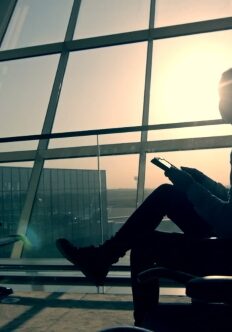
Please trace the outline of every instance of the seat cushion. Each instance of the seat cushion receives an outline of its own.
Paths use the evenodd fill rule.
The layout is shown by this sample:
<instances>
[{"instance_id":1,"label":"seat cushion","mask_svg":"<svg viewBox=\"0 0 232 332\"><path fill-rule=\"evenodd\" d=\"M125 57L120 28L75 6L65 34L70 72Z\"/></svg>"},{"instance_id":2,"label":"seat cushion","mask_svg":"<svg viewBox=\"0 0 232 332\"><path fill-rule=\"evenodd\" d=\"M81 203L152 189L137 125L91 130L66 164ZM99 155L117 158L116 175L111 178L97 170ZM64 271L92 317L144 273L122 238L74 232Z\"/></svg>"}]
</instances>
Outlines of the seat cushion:
<instances>
[{"instance_id":1,"label":"seat cushion","mask_svg":"<svg viewBox=\"0 0 232 332\"><path fill-rule=\"evenodd\" d=\"M200 277L192 279L187 283L186 288L186 295L193 299L205 301L209 302L224 303L232 303L232 276L218 276L210 276Z\"/></svg>"}]
</instances>

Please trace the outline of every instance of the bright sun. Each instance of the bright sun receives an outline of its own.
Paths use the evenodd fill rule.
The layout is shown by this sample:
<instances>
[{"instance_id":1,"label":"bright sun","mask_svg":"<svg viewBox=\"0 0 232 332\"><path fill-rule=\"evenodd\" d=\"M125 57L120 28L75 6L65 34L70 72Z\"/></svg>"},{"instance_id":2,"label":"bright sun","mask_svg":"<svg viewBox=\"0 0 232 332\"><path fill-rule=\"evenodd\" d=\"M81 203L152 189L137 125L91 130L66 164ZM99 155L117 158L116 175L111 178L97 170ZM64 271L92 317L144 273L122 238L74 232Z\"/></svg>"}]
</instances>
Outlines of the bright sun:
<instances>
[{"instance_id":1,"label":"bright sun","mask_svg":"<svg viewBox=\"0 0 232 332\"><path fill-rule=\"evenodd\" d=\"M218 83L222 72L229 68L226 64L230 62L229 56L216 47L216 43L202 44L197 46L193 43L190 43L181 49L173 48L171 57L170 54L166 57L159 52L159 60L154 70L154 75L150 106L150 124L161 123L170 123L194 121L215 119L220 118L218 110Z\"/></svg>"}]
</instances>

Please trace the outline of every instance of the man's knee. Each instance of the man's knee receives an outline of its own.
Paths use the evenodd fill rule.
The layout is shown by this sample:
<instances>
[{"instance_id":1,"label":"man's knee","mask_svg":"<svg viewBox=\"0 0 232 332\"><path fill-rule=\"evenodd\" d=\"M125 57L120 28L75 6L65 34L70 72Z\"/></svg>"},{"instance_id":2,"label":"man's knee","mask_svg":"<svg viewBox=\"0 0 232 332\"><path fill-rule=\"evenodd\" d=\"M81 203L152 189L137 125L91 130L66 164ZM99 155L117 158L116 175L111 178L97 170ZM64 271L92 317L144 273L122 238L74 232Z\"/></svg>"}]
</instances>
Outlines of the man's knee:
<instances>
[{"instance_id":1,"label":"man's knee","mask_svg":"<svg viewBox=\"0 0 232 332\"><path fill-rule=\"evenodd\" d=\"M172 184L168 184L166 183L161 185L154 190L151 195L150 194L151 198L152 199L156 197L161 204L163 203L166 209L168 210L173 208L176 209L176 206L180 204L186 204L188 200L188 199L185 193L176 188L177 187Z\"/></svg>"},{"instance_id":2,"label":"man's knee","mask_svg":"<svg viewBox=\"0 0 232 332\"><path fill-rule=\"evenodd\" d=\"M174 185L166 183L162 184L153 191L155 191L160 193L161 194L166 195L168 194L176 191L176 189Z\"/></svg>"},{"instance_id":3,"label":"man's knee","mask_svg":"<svg viewBox=\"0 0 232 332\"><path fill-rule=\"evenodd\" d=\"M152 200L155 199L161 202L163 201L167 203L170 198L172 200L179 192L174 185L166 183L164 183L158 187L149 195L148 199Z\"/></svg>"}]
</instances>

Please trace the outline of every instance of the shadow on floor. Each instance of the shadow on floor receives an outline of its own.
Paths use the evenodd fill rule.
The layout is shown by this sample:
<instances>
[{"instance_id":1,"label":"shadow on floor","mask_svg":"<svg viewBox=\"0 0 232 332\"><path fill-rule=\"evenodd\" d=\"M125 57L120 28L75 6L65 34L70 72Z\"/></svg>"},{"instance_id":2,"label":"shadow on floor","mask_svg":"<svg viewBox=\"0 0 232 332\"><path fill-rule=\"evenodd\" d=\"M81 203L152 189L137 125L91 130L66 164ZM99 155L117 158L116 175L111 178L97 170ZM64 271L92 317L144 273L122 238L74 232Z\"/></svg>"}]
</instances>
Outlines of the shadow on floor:
<instances>
[{"instance_id":1,"label":"shadow on floor","mask_svg":"<svg viewBox=\"0 0 232 332\"><path fill-rule=\"evenodd\" d=\"M96 299L61 299L63 293L55 292L41 298L24 296L8 297L7 300L2 302L0 307L4 308L4 303L5 301L5 308L7 305L9 313L11 308L17 311L17 306L18 308L25 307L24 312L22 312L16 317L1 325L1 331L18 331L31 320L38 320L37 316L44 310L52 307L54 311L58 308L72 309L74 310L79 308L82 312L90 310L95 310L99 311L99 316L101 311L115 311L115 316L117 316L117 311L128 311L132 312L133 308L132 301L118 300L118 301L105 300L100 297L100 301L98 296L95 296ZM26 329L22 329L22 331L30 331ZM18 301L16 303L14 299ZM3 312L4 311L0 309Z\"/></svg>"}]
</instances>

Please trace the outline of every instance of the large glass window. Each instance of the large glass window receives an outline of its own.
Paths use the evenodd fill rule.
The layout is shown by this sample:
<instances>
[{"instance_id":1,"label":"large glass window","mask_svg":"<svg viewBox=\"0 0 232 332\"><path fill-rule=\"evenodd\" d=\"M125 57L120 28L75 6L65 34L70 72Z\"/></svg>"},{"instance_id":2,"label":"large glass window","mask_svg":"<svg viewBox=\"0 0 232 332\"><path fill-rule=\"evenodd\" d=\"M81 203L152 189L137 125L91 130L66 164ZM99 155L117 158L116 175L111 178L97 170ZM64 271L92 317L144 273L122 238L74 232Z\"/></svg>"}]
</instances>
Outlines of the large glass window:
<instances>
[{"instance_id":1,"label":"large glass window","mask_svg":"<svg viewBox=\"0 0 232 332\"><path fill-rule=\"evenodd\" d=\"M159 154L177 166L185 165L198 168L211 177L227 186L229 185L229 149L215 149L220 146L229 146L229 138L218 136L231 135L231 126L222 124L212 126L173 128L184 122L220 119L218 108L218 82L223 71L231 67L232 50L231 46L232 34L229 30L180 36L181 26L177 37L157 39L162 30L171 31L171 26L192 22L200 30L203 21L230 16L232 11L231 1L219 0L186 1L182 0L120 0L83 0L74 2L80 10L77 22L70 21L74 0L18 0L1 45L0 84L1 137L40 134L43 127L49 130L54 114L53 133L119 128L118 133L105 133L67 138L51 139L48 150L35 151L39 141L32 141L0 144L0 163L20 160L19 163L0 164L0 220L3 237L18 231L18 221L28 223L27 234L33 246L24 248L22 256L37 258L56 258L60 257L54 242L59 237L65 237L80 246L100 243L114 234L134 211L144 189L146 197L154 188L167 181L162 171L150 163L151 151L173 151ZM155 28L170 26L166 29L154 29L155 37L153 44L150 39L153 33L145 40L135 42L135 37L148 28L151 4L155 5ZM127 127L140 126L142 122L151 125L170 125L171 129L149 131L147 143L145 134L141 137L141 132L123 132ZM25 212L25 217L21 214L33 165L22 163L23 160L31 160L35 157L41 158L35 165ZM74 40L63 43L69 22L73 24ZM58 42L64 52L50 55L52 47L47 44ZM2 257L9 257L11 246L1 253ZM143 166L146 166L145 187L142 189L143 179ZM148 151L146 165L140 154ZM117 45L111 46L107 42L112 36ZM26 49L19 48L38 46L33 48L33 54ZM148 45L153 47L152 60L150 56ZM39 180L39 175L45 159L45 164ZM4 20L2 27L2 36L5 30ZM44 57L36 55L43 50ZM49 105L52 114L46 114ZM219 23L222 30L223 19ZM122 37L128 39L124 44ZM184 34L192 33L187 29ZM149 87L151 73L151 89Z\"/></svg>"},{"instance_id":2,"label":"large glass window","mask_svg":"<svg viewBox=\"0 0 232 332\"><path fill-rule=\"evenodd\" d=\"M6 34L1 47L2 50L9 49L18 48L37 45L55 42L59 42L64 40L65 35L73 1L74 0L18 0L17 5L12 18Z\"/></svg>"},{"instance_id":3,"label":"large glass window","mask_svg":"<svg viewBox=\"0 0 232 332\"><path fill-rule=\"evenodd\" d=\"M138 30L146 29L148 28L150 0L84 0L81 4L80 12L74 37L76 39L98 36Z\"/></svg>"},{"instance_id":4,"label":"large glass window","mask_svg":"<svg viewBox=\"0 0 232 332\"><path fill-rule=\"evenodd\" d=\"M158 27L162 26L179 24L213 19L231 16L232 12L232 4L230 0L199 0L195 1L191 0L156 0L156 11L155 26Z\"/></svg>"}]
</instances>

